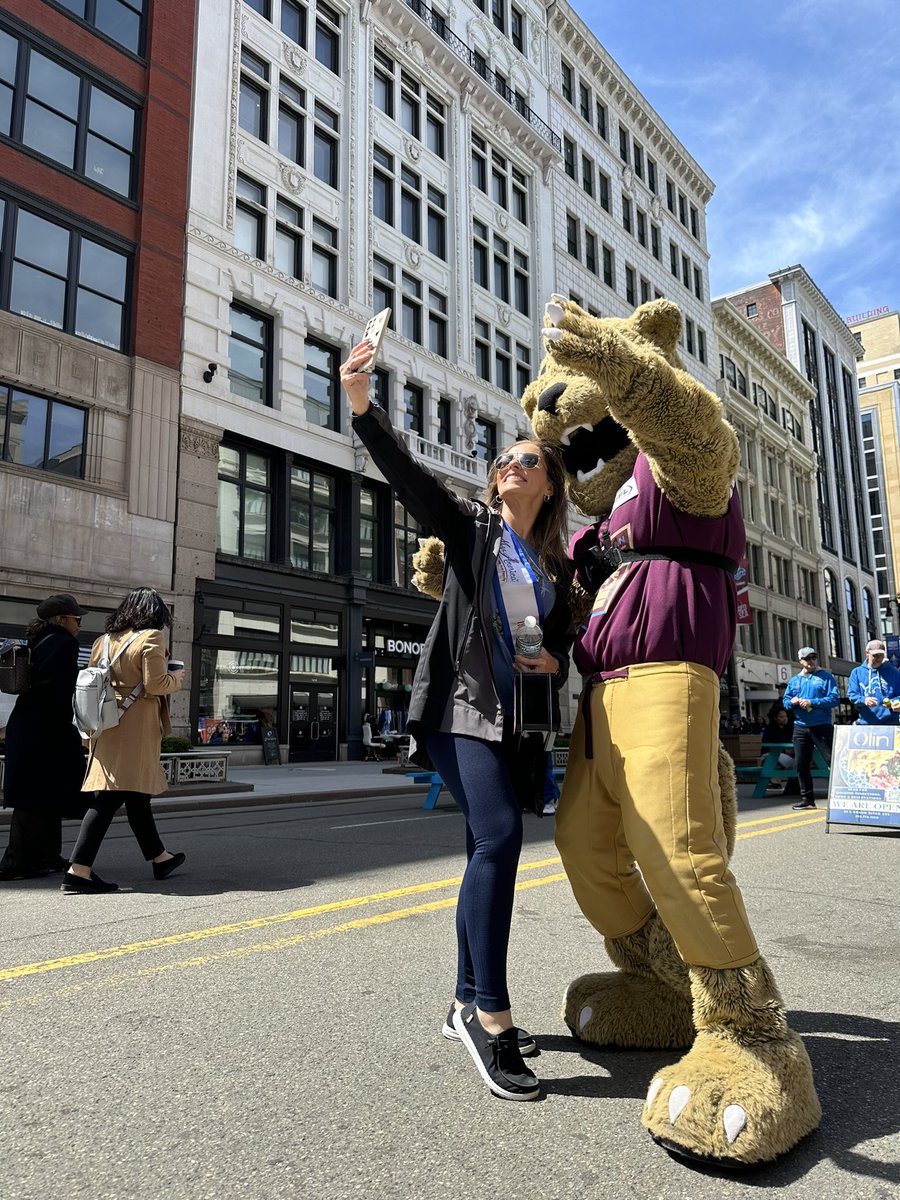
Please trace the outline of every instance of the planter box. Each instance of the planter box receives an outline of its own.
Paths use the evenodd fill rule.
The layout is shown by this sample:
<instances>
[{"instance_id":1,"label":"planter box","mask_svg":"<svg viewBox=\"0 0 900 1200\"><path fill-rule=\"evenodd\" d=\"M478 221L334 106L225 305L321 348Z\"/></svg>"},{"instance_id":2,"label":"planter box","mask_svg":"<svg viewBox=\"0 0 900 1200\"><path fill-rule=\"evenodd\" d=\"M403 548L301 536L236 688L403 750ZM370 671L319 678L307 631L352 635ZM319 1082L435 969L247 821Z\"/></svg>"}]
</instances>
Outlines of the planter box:
<instances>
[{"instance_id":1,"label":"planter box","mask_svg":"<svg viewBox=\"0 0 900 1200\"><path fill-rule=\"evenodd\" d=\"M206 751L208 750L164 754L160 756L161 764L169 786L204 783L222 783L227 781L228 762L230 751L226 750Z\"/></svg>"}]
</instances>

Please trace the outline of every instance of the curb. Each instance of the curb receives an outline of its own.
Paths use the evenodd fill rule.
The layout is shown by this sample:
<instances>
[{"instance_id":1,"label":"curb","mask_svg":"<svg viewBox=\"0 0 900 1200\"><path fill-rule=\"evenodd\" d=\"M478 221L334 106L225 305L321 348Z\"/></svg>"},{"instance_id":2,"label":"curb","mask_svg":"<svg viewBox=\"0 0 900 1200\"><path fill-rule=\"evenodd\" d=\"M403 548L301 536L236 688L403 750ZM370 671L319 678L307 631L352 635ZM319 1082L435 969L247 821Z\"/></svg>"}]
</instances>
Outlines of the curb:
<instances>
[{"instance_id":1,"label":"curb","mask_svg":"<svg viewBox=\"0 0 900 1200\"><path fill-rule=\"evenodd\" d=\"M258 793L212 794L206 800L201 796L175 798L167 801L164 795L153 799L152 807L155 815L162 816L172 813L199 813L216 810L357 800L362 799L374 799L381 795L387 797L425 795L429 789L422 785L406 785L395 788L366 789L352 789L315 793L295 793L263 794ZM12 809L0 809L0 828L10 824ZM124 819L124 814L118 814L116 819Z\"/></svg>"}]
</instances>

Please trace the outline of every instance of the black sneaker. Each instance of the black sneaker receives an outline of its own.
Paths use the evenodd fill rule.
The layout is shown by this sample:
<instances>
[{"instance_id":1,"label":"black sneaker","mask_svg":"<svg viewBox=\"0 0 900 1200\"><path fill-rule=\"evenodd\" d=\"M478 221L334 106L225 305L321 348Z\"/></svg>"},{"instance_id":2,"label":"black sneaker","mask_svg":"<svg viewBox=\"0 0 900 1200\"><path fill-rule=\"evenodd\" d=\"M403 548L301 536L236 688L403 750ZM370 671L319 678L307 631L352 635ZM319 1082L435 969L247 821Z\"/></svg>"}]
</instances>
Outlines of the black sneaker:
<instances>
[{"instance_id":1,"label":"black sneaker","mask_svg":"<svg viewBox=\"0 0 900 1200\"><path fill-rule=\"evenodd\" d=\"M118 884L105 881L92 872L89 879L67 872L60 886L60 890L66 894L96 894L118 892L119 888Z\"/></svg>"},{"instance_id":2,"label":"black sneaker","mask_svg":"<svg viewBox=\"0 0 900 1200\"><path fill-rule=\"evenodd\" d=\"M532 1055L537 1052L537 1044L533 1036L524 1029L517 1028L518 1044L519 1052L523 1057ZM451 1004L447 1017L442 1027L442 1036L449 1040L461 1040L459 1034L453 1026L453 1016L456 1009L455 1004Z\"/></svg>"},{"instance_id":3,"label":"black sneaker","mask_svg":"<svg viewBox=\"0 0 900 1200\"><path fill-rule=\"evenodd\" d=\"M185 862L186 856L184 853L180 852L174 854L171 858L162 862L152 864L154 879L158 881L166 879Z\"/></svg>"},{"instance_id":4,"label":"black sneaker","mask_svg":"<svg viewBox=\"0 0 900 1200\"><path fill-rule=\"evenodd\" d=\"M792 809L797 810L807 810L816 809L817 807L814 801L802 801L792 805Z\"/></svg>"},{"instance_id":5,"label":"black sneaker","mask_svg":"<svg viewBox=\"0 0 900 1200\"><path fill-rule=\"evenodd\" d=\"M517 1101L535 1100L540 1093L538 1080L525 1064L518 1047L518 1030L511 1028L498 1035L491 1035L482 1026L477 1015L476 1007L473 1003L453 1012L453 1025L470 1054L483 1079L494 1094L500 1097Z\"/></svg>"}]
</instances>

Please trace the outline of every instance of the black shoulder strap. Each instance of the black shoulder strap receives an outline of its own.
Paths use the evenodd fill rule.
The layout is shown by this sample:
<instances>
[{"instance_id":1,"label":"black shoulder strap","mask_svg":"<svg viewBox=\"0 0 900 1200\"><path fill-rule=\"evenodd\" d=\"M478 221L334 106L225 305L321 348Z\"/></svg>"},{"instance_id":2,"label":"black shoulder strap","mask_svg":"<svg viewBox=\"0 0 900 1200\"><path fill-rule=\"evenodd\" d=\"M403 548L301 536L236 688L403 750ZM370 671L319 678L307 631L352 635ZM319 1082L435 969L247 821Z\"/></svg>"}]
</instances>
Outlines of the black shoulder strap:
<instances>
[{"instance_id":1,"label":"black shoulder strap","mask_svg":"<svg viewBox=\"0 0 900 1200\"><path fill-rule=\"evenodd\" d=\"M652 551L622 549L620 553L622 562L661 560L718 567L733 575L739 568L739 564L726 556L710 551L680 547L655 546Z\"/></svg>"}]
</instances>

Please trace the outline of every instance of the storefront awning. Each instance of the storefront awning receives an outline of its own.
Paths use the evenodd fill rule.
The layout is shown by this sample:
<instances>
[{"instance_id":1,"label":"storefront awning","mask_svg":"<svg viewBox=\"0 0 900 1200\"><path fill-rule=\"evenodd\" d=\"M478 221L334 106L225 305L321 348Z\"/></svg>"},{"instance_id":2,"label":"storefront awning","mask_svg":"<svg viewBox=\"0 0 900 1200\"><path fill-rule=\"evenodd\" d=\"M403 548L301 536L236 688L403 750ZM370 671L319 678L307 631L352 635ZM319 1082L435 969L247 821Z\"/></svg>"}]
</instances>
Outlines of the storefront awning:
<instances>
[{"instance_id":1,"label":"storefront awning","mask_svg":"<svg viewBox=\"0 0 900 1200\"><path fill-rule=\"evenodd\" d=\"M750 688L745 690L745 698L752 701L775 700L778 698L778 692L773 688Z\"/></svg>"}]
</instances>

